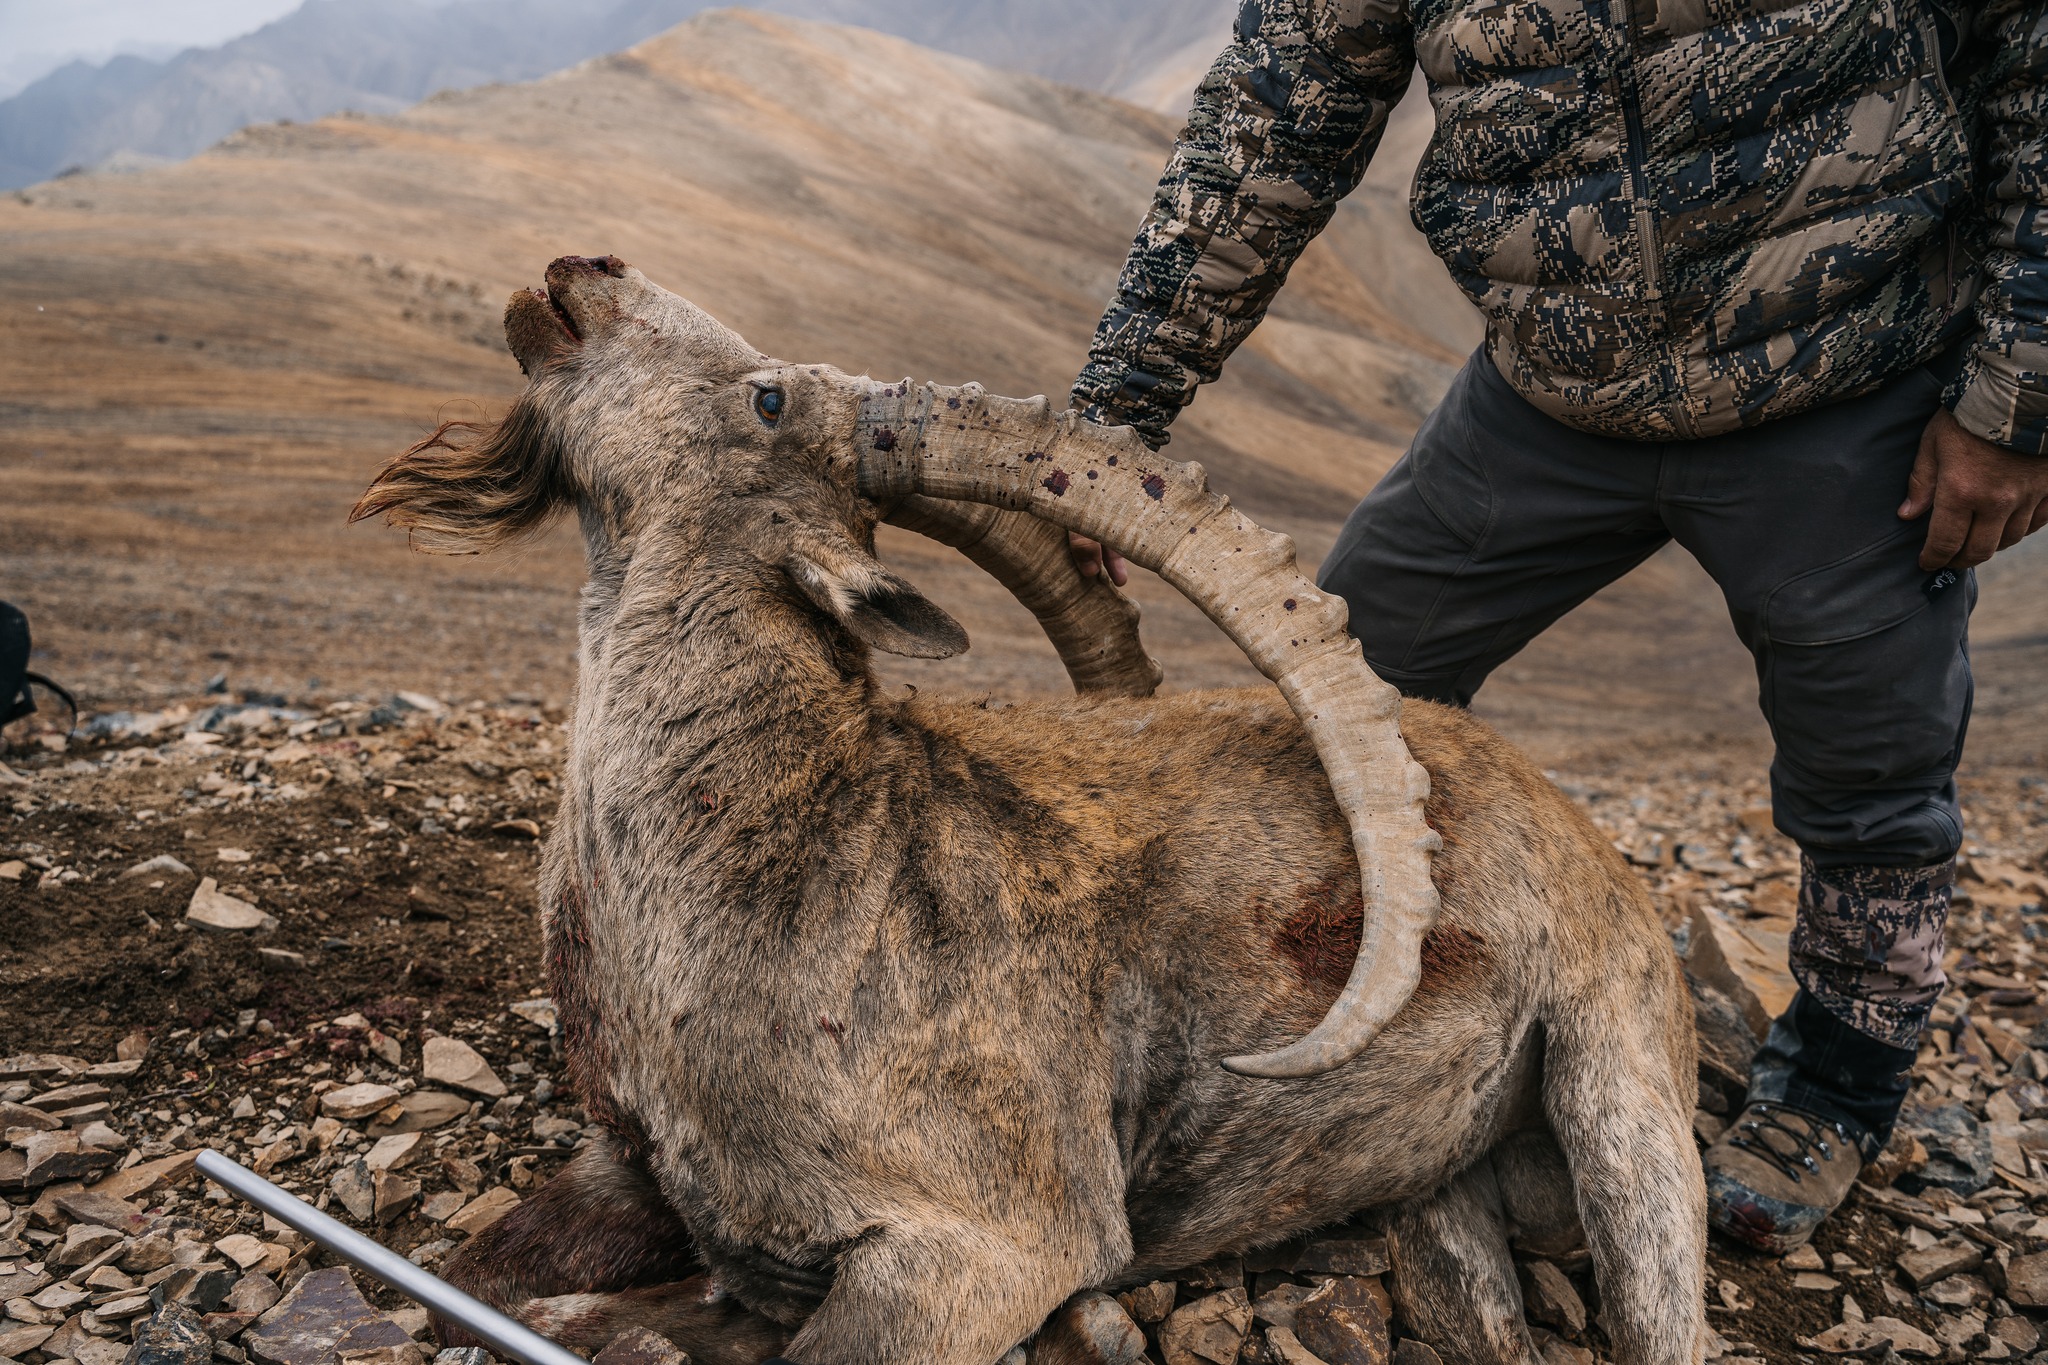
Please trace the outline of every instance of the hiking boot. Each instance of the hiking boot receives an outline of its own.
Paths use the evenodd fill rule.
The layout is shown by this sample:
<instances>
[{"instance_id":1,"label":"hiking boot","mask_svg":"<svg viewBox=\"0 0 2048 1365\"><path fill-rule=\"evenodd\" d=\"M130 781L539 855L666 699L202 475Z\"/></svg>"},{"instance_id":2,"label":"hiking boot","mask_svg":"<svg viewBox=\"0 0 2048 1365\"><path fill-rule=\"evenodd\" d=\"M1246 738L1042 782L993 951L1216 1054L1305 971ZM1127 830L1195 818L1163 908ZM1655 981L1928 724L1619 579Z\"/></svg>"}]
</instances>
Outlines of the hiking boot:
<instances>
[{"instance_id":1,"label":"hiking boot","mask_svg":"<svg viewBox=\"0 0 2048 1365\"><path fill-rule=\"evenodd\" d=\"M1781 1255L1807 1242L1817 1226L1845 1200L1864 1161L1846 1125L1818 1118L1772 1101L1752 1102L1704 1155L1711 1227L1758 1251Z\"/></svg>"}]
</instances>

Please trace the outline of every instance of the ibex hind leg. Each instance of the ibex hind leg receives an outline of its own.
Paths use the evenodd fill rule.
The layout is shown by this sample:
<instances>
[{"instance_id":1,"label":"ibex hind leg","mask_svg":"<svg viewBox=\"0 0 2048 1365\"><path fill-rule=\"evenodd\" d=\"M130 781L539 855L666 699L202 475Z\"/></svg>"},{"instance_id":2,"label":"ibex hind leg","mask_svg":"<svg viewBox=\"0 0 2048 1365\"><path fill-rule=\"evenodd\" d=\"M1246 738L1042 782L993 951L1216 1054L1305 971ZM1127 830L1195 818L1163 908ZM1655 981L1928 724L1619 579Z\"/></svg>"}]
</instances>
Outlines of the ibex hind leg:
<instances>
[{"instance_id":1,"label":"ibex hind leg","mask_svg":"<svg viewBox=\"0 0 2048 1365\"><path fill-rule=\"evenodd\" d=\"M645 1326L666 1336L702 1365L749 1365L776 1354L786 1339L785 1331L712 1290L699 1271L689 1233L666 1202L644 1164L628 1158L609 1140L591 1143L539 1191L466 1243L441 1272L454 1285L587 1356L629 1327ZM443 1345L483 1345L454 1324L438 1318L433 1325Z\"/></svg>"},{"instance_id":2,"label":"ibex hind leg","mask_svg":"<svg viewBox=\"0 0 2048 1365\"><path fill-rule=\"evenodd\" d=\"M1544 1098L1553 1134L1567 1161L1602 1303L1602 1316L1618 1365L1695 1365L1704 1351L1705 1187L1690 1127L1696 1081L1689 1045L1691 1016L1678 1017L1683 991L1667 990L1657 969L1642 972L1630 990L1630 974L1617 966L1599 992L1558 1010L1548 1021Z\"/></svg>"},{"instance_id":3,"label":"ibex hind leg","mask_svg":"<svg viewBox=\"0 0 2048 1365\"><path fill-rule=\"evenodd\" d=\"M1399 1206L1390 1221L1394 1258L1393 1295L1409 1329L1453 1365L1536 1365L1539 1359L1528 1331L1510 1250L1502 1198L1490 1160L1483 1158L1434 1194Z\"/></svg>"},{"instance_id":4,"label":"ibex hind leg","mask_svg":"<svg viewBox=\"0 0 2048 1365\"><path fill-rule=\"evenodd\" d=\"M1578 1213L1569 1167L1554 1138L1545 1127L1515 1132L1496 1143L1490 1155L1509 1230L1511 1244L1516 1251L1557 1260L1585 1252L1586 1238Z\"/></svg>"}]
</instances>

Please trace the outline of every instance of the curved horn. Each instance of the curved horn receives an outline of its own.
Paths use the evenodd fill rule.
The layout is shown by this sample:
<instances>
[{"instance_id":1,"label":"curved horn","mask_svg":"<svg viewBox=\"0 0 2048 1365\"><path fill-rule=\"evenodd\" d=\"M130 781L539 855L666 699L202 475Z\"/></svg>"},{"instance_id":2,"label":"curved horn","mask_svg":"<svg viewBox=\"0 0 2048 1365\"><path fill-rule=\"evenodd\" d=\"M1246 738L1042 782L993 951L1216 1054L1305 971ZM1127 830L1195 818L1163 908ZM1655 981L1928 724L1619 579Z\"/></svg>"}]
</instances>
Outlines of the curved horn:
<instances>
[{"instance_id":1,"label":"curved horn","mask_svg":"<svg viewBox=\"0 0 2048 1365\"><path fill-rule=\"evenodd\" d=\"M855 434L862 492L875 498L916 494L1020 510L1118 547L1126 558L1158 573L1204 610L1280 689L1304 725L1349 824L1363 882L1364 920L1361 943L1348 982L1325 1018L1307 1037L1271 1053L1224 1059L1226 1068L1243 1075L1283 1079L1321 1074L1355 1057L1405 1004L1420 979L1420 945L1439 911L1429 860L1441 841L1422 816L1430 780L1400 737L1400 695L1365 666L1358 643L1346 632L1347 607L1300 575L1291 539L1261 529L1208 489L1201 466L1167 460L1147 448L1132 430L1097 426L1070 412L1054 413L1045 398L1021 401L988 396L977 384L954 389L906 383L872 386L863 400Z\"/></svg>"},{"instance_id":2,"label":"curved horn","mask_svg":"<svg viewBox=\"0 0 2048 1365\"><path fill-rule=\"evenodd\" d=\"M1004 585L1037 618L1079 692L1141 697L1153 695L1163 675L1159 664L1145 653L1138 631L1139 608L1103 575L1086 579L1073 566L1065 530L1024 512L1004 511L984 503L959 502L911 495L893 505L883 519L959 550Z\"/></svg>"}]
</instances>

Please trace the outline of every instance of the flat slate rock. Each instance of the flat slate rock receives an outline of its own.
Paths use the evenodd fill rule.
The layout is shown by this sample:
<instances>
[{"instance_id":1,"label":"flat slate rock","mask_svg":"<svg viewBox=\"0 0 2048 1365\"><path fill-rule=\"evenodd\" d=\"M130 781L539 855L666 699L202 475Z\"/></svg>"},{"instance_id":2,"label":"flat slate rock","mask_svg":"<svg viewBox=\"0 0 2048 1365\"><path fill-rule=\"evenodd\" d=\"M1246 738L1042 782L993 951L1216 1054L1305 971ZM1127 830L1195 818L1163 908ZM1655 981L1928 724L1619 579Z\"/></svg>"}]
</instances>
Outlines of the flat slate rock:
<instances>
[{"instance_id":1,"label":"flat slate rock","mask_svg":"<svg viewBox=\"0 0 2048 1365\"><path fill-rule=\"evenodd\" d=\"M56 1208L75 1219L115 1230L127 1236L138 1236L145 1232L151 1220L148 1214L129 1203L93 1189L87 1189L58 1194L53 1201Z\"/></svg>"},{"instance_id":2,"label":"flat slate rock","mask_svg":"<svg viewBox=\"0 0 2048 1365\"><path fill-rule=\"evenodd\" d=\"M20 1153L24 1160L20 1182L25 1189L36 1189L58 1182L79 1180L105 1171L119 1163L121 1152L82 1147L76 1135L68 1132L36 1132L26 1139Z\"/></svg>"},{"instance_id":3,"label":"flat slate rock","mask_svg":"<svg viewBox=\"0 0 2048 1365\"><path fill-rule=\"evenodd\" d=\"M2021 1307L2037 1310L2048 1309L2048 1252L2039 1252L2014 1258L2006 1269L2006 1293L2012 1303Z\"/></svg>"},{"instance_id":4,"label":"flat slate rock","mask_svg":"<svg viewBox=\"0 0 2048 1365\"><path fill-rule=\"evenodd\" d=\"M170 854L163 854L134 865L121 874L116 880L123 882L147 876L170 877L188 877L194 875L192 868Z\"/></svg>"},{"instance_id":5,"label":"flat slate rock","mask_svg":"<svg viewBox=\"0 0 2048 1365\"><path fill-rule=\"evenodd\" d=\"M592 1358L592 1365L690 1365L690 1357L666 1338L644 1327L633 1327L622 1332Z\"/></svg>"},{"instance_id":6,"label":"flat slate rock","mask_svg":"<svg viewBox=\"0 0 2048 1365\"><path fill-rule=\"evenodd\" d=\"M327 1091L320 1097L319 1106L322 1113L335 1118L346 1120L358 1119L379 1113L400 1098L398 1090L391 1086L368 1081Z\"/></svg>"},{"instance_id":7,"label":"flat slate rock","mask_svg":"<svg viewBox=\"0 0 2048 1365\"><path fill-rule=\"evenodd\" d=\"M178 1268L150 1289L152 1301L160 1305L179 1304L201 1314L211 1313L218 1309L240 1277L240 1270L215 1262L204 1262Z\"/></svg>"},{"instance_id":8,"label":"flat slate rock","mask_svg":"<svg viewBox=\"0 0 2048 1365\"><path fill-rule=\"evenodd\" d=\"M1140 1365L1145 1359L1146 1340L1142 1330L1117 1300L1095 1289L1076 1294L1050 1316L1027 1349L1028 1365Z\"/></svg>"},{"instance_id":9,"label":"flat slate rock","mask_svg":"<svg viewBox=\"0 0 2048 1365\"><path fill-rule=\"evenodd\" d=\"M1292 1271L1298 1275L1331 1275L1365 1276L1385 1274L1390 1268L1387 1239L1383 1238L1329 1238L1312 1241L1297 1255Z\"/></svg>"},{"instance_id":10,"label":"flat slate rock","mask_svg":"<svg viewBox=\"0 0 2048 1365\"><path fill-rule=\"evenodd\" d=\"M508 1093L507 1088L482 1056L467 1043L451 1037L436 1035L425 1040L422 1050L422 1075L427 1081L451 1086L488 1098L501 1098Z\"/></svg>"},{"instance_id":11,"label":"flat slate rock","mask_svg":"<svg viewBox=\"0 0 2048 1365\"><path fill-rule=\"evenodd\" d=\"M400 1117L389 1123L371 1123L368 1132L373 1139L391 1135L433 1130L468 1114L472 1102L447 1092L426 1090L413 1092L402 1097L398 1102L402 1112Z\"/></svg>"},{"instance_id":12,"label":"flat slate rock","mask_svg":"<svg viewBox=\"0 0 2048 1365\"><path fill-rule=\"evenodd\" d=\"M261 1316L239 1341L250 1357L264 1365L334 1365L342 1352L405 1344L412 1339L399 1325L373 1307L360 1293L348 1268L339 1266L313 1271L299 1280L282 1300Z\"/></svg>"},{"instance_id":13,"label":"flat slate rock","mask_svg":"<svg viewBox=\"0 0 2048 1365\"><path fill-rule=\"evenodd\" d=\"M1993 1178L1991 1137L1977 1117L1960 1103L1928 1107L1908 1103L1902 1111L1897 1130L1920 1141L1930 1158L1920 1170L1899 1176L1894 1185L1905 1193L1917 1195L1937 1185L1964 1199L1981 1191Z\"/></svg>"},{"instance_id":14,"label":"flat slate rock","mask_svg":"<svg viewBox=\"0 0 2048 1365\"><path fill-rule=\"evenodd\" d=\"M175 1303L162 1306L136 1331L134 1343L125 1356L123 1365L208 1365L212 1357L214 1341L202 1324L199 1315L189 1309Z\"/></svg>"},{"instance_id":15,"label":"flat slate rock","mask_svg":"<svg viewBox=\"0 0 2048 1365\"><path fill-rule=\"evenodd\" d=\"M1187 1303L1170 1314L1159 1330L1159 1346L1166 1365L1229 1365L1236 1360L1252 1322L1251 1307L1243 1288L1233 1288Z\"/></svg>"},{"instance_id":16,"label":"flat slate rock","mask_svg":"<svg viewBox=\"0 0 2048 1365\"><path fill-rule=\"evenodd\" d=\"M186 922L215 932L241 932L270 933L277 929L279 920L253 904L220 891L215 878L207 877L196 888L188 905L185 917Z\"/></svg>"}]
</instances>

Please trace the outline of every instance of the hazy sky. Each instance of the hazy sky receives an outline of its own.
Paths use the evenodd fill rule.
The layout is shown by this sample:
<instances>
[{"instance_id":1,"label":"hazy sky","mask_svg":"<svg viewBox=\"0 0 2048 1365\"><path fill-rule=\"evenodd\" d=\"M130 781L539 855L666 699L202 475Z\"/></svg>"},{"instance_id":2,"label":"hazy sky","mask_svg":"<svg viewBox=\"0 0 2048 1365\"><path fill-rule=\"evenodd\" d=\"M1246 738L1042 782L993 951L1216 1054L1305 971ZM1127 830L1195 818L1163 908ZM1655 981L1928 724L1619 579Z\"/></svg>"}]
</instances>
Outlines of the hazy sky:
<instances>
[{"instance_id":1,"label":"hazy sky","mask_svg":"<svg viewBox=\"0 0 2048 1365\"><path fill-rule=\"evenodd\" d=\"M250 31L299 7L299 0L0 0L0 98L75 57L98 62L124 51L158 56L190 46L213 46Z\"/></svg>"}]
</instances>

